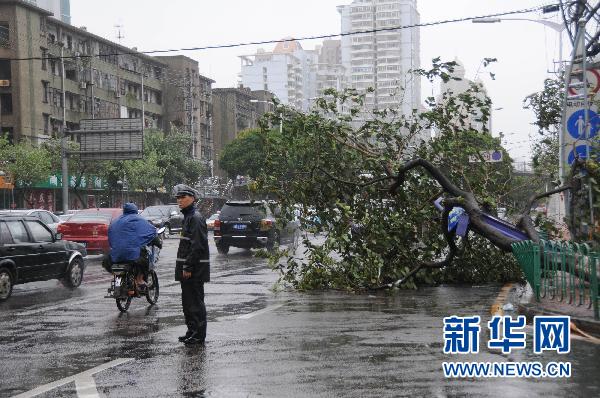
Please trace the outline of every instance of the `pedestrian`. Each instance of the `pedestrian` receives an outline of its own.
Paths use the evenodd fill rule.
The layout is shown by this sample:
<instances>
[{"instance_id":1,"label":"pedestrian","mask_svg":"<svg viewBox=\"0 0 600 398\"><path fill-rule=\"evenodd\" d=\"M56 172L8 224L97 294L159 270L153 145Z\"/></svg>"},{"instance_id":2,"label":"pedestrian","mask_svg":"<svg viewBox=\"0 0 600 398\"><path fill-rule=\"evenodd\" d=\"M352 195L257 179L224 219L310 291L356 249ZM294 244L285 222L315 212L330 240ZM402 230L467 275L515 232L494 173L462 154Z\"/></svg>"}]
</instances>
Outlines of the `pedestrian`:
<instances>
[{"instance_id":1,"label":"pedestrian","mask_svg":"<svg viewBox=\"0 0 600 398\"><path fill-rule=\"evenodd\" d=\"M184 217L179 246L177 253L175 272L175 280L180 281L182 293L182 304L187 330L186 334L179 337L179 341L188 346L205 344L207 325L207 315L204 300L204 283L210 281L210 274L209 251L206 221L197 210L195 203L199 196L198 191L184 184L178 184L173 189L173 193Z\"/></svg>"}]
</instances>

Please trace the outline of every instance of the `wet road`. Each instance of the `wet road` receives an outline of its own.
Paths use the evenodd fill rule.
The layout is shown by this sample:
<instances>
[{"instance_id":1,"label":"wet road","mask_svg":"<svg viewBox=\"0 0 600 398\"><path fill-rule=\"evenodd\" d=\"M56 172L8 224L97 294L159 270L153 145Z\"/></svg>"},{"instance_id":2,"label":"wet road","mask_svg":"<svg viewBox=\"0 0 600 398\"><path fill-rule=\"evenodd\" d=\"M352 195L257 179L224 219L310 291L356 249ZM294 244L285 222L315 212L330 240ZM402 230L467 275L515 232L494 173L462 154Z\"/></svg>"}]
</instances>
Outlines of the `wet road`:
<instances>
[{"instance_id":1,"label":"wet road","mask_svg":"<svg viewBox=\"0 0 600 398\"><path fill-rule=\"evenodd\" d=\"M12 298L0 305L0 396L15 395L49 397L103 396L114 397L189 397L308 396L312 397L419 396L532 396L600 396L600 346L574 339L569 355L546 354L533 355L529 338L527 349L508 355L501 355L484 349L478 354L457 358L443 354L442 318L451 315L482 315L482 324L488 320L489 309L500 291L501 286L428 288L391 295L350 295L343 293L301 293L272 289L278 276L266 267L266 260L255 258L246 250L232 249L228 256L220 256L211 246L212 282L206 285L209 322L207 345L202 348L187 348L176 341L184 331L179 286L172 277L177 240L169 239L163 249L159 269L161 289L158 305L150 308L144 298L133 300L128 314L120 314L113 300L103 298L110 281L97 260L89 261L83 286L71 292L54 281L16 286ZM512 361L571 361L573 368L571 379L496 378L444 379L441 362L461 360L496 362Z\"/></svg>"}]
</instances>

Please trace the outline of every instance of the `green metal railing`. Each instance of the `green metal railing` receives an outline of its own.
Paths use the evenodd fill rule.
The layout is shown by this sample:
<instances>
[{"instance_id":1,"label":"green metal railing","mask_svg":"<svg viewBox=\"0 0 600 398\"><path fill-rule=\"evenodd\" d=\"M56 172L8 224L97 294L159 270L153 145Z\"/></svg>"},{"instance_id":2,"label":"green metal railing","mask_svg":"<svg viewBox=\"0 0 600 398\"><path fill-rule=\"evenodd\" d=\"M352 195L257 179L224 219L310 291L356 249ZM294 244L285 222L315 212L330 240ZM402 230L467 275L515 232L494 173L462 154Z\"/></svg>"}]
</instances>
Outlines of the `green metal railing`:
<instances>
[{"instance_id":1,"label":"green metal railing","mask_svg":"<svg viewBox=\"0 0 600 398\"><path fill-rule=\"evenodd\" d=\"M587 244L581 244L566 242L539 240L541 242L524 241L513 244L512 250L534 292L537 301L543 298L564 302L574 306L591 309L596 320L600 320L598 271L600 270L600 254L592 252Z\"/></svg>"}]
</instances>

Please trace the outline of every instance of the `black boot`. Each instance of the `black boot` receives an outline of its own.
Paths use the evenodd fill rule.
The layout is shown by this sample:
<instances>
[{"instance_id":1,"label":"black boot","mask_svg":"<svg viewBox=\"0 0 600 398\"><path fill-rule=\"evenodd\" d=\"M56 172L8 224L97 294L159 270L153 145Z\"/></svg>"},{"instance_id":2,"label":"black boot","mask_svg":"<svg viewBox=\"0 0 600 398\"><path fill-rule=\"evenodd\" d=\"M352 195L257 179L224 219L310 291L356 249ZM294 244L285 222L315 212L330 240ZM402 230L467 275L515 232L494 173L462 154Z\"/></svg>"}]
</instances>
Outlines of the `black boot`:
<instances>
[{"instance_id":1,"label":"black boot","mask_svg":"<svg viewBox=\"0 0 600 398\"><path fill-rule=\"evenodd\" d=\"M188 330L185 335L181 336L178 337L178 341L181 342L183 342L189 338L190 338L193 333L192 331Z\"/></svg>"},{"instance_id":2,"label":"black boot","mask_svg":"<svg viewBox=\"0 0 600 398\"><path fill-rule=\"evenodd\" d=\"M193 332L188 338L183 341L186 346L188 346L203 345L205 341L205 337L201 335L201 334L197 332Z\"/></svg>"}]
</instances>

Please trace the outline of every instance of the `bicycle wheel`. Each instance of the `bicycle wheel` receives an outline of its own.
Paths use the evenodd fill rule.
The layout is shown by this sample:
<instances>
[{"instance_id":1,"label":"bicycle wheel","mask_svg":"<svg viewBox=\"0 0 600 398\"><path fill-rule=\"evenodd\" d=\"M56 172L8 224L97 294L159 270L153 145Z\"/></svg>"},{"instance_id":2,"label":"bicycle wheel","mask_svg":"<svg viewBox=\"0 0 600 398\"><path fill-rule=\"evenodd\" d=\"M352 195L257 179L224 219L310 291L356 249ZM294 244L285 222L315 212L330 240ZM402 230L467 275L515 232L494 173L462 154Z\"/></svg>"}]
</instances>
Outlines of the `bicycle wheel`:
<instances>
[{"instance_id":1,"label":"bicycle wheel","mask_svg":"<svg viewBox=\"0 0 600 398\"><path fill-rule=\"evenodd\" d=\"M129 297L125 298L116 298L116 304L118 308L121 312L127 312L128 309L130 305L132 298L133 297Z\"/></svg>"},{"instance_id":2,"label":"bicycle wheel","mask_svg":"<svg viewBox=\"0 0 600 398\"><path fill-rule=\"evenodd\" d=\"M158 278L156 272L153 270L149 272L147 284L146 298L149 303L153 305L158 301L159 295L159 283Z\"/></svg>"}]
</instances>

